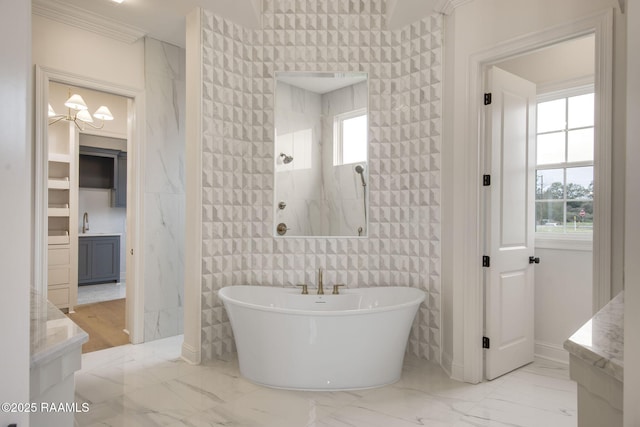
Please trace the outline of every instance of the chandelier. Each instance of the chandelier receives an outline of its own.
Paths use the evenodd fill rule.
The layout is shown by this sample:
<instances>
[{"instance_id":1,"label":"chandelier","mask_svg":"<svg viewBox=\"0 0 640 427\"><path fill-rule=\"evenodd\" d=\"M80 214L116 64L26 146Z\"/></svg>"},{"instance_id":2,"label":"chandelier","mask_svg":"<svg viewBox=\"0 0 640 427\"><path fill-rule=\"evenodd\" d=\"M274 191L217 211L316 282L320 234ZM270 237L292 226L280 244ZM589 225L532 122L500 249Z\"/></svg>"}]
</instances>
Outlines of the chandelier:
<instances>
[{"instance_id":1,"label":"chandelier","mask_svg":"<svg viewBox=\"0 0 640 427\"><path fill-rule=\"evenodd\" d=\"M51 105L48 105L48 110L49 126L63 120L72 121L79 130L83 131L87 125L95 129L103 129L105 121L109 121L114 119L109 109L104 105L99 107L94 113L92 117L84 100L79 94L75 94L71 95L71 90L69 90L69 97L63 105L67 108L67 114L56 114ZM93 118L100 120L100 124L95 126Z\"/></svg>"}]
</instances>

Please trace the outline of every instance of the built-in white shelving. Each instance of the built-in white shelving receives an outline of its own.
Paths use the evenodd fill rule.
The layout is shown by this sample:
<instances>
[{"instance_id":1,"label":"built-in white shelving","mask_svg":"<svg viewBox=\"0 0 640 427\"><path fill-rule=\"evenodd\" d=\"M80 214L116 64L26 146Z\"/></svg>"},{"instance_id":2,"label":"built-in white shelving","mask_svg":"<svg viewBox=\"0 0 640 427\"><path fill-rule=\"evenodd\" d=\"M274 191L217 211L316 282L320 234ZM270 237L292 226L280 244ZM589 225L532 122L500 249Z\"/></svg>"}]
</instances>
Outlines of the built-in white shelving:
<instances>
[{"instance_id":1,"label":"built-in white shelving","mask_svg":"<svg viewBox=\"0 0 640 427\"><path fill-rule=\"evenodd\" d=\"M78 135L77 131L72 123L61 122L48 128L48 201L47 205L48 225L47 239L48 243L48 299L59 308L72 310L77 300L77 177L77 143Z\"/></svg>"},{"instance_id":2,"label":"built-in white shelving","mask_svg":"<svg viewBox=\"0 0 640 427\"><path fill-rule=\"evenodd\" d=\"M66 205L50 205L48 208L48 216L51 217L69 217L70 213L69 204L64 204Z\"/></svg>"},{"instance_id":3,"label":"built-in white shelving","mask_svg":"<svg viewBox=\"0 0 640 427\"><path fill-rule=\"evenodd\" d=\"M70 163L71 159L70 155L66 153L51 153L50 151L48 158L49 162Z\"/></svg>"},{"instance_id":4,"label":"built-in white shelving","mask_svg":"<svg viewBox=\"0 0 640 427\"><path fill-rule=\"evenodd\" d=\"M65 230L59 231L61 230L49 230L48 235L48 245L68 245L70 241L69 232Z\"/></svg>"},{"instance_id":5,"label":"built-in white shelving","mask_svg":"<svg viewBox=\"0 0 640 427\"><path fill-rule=\"evenodd\" d=\"M51 191L51 189L62 190L66 190L70 189L70 182L68 177L66 177L61 179L57 178L49 178L48 183L48 187Z\"/></svg>"}]
</instances>

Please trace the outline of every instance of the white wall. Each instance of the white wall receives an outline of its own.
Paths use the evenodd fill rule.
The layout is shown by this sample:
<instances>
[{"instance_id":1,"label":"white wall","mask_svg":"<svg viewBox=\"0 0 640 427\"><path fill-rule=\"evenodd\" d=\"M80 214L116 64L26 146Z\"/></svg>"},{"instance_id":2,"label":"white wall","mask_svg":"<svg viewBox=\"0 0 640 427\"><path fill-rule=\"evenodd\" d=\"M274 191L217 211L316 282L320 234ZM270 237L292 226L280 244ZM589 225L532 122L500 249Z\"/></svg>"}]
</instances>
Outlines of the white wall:
<instances>
[{"instance_id":1,"label":"white wall","mask_svg":"<svg viewBox=\"0 0 640 427\"><path fill-rule=\"evenodd\" d=\"M589 78L593 80L595 61L595 36L591 35L555 45L545 49L507 60L497 64L498 67L510 72L535 83L538 88L538 94L548 85L554 86L559 83L574 81L580 78Z\"/></svg>"},{"instance_id":2,"label":"white wall","mask_svg":"<svg viewBox=\"0 0 640 427\"><path fill-rule=\"evenodd\" d=\"M588 249L583 251L572 249L542 249L537 247L535 255L541 259L541 263L535 267L535 351L536 355L557 360L568 363L570 355L562 348L563 342L592 317L592 251Z\"/></svg>"},{"instance_id":3,"label":"white wall","mask_svg":"<svg viewBox=\"0 0 640 427\"><path fill-rule=\"evenodd\" d=\"M443 212L443 234L451 239L447 254L443 254L443 323L447 328L443 336L443 361L451 360L451 366L444 366L454 371L454 376L462 377L464 373L464 352L470 350L463 347L464 332L463 323L465 317L464 294L470 290L479 292L467 266L471 264L475 247L471 245L468 236L476 236L478 229L474 195L468 186L471 176L480 176L474 136L467 134L467 125L470 119L468 94L469 80L469 62L472 55L493 48L502 42L555 26L617 6L617 2L613 0L570 0L559 2L552 0L541 0L533 2L525 0L478 0L459 6L446 22L447 33L445 51L445 100L444 127L446 131L443 147L443 157L445 164L443 168L443 203L447 210ZM624 135L615 134L613 143L614 189L612 200L614 214L613 227L614 236L621 231L622 223L618 216L622 209L623 201L616 192L616 177L624 173L624 165L620 163L619 150L624 151ZM616 96L622 89L624 81L616 78L625 63L624 55L616 55L614 66L614 117L625 112L624 99ZM616 10L615 27L616 42L624 38L624 23ZM612 239L613 248L612 261L615 269L616 264L615 257L620 254L621 240Z\"/></svg>"},{"instance_id":4,"label":"white wall","mask_svg":"<svg viewBox=\"0 0 640 427\"><path fill-rule=\"evenodd\" d=\"M640 80L640 5L638 1L630 0L628 4L627 17L628 23L627 113L627 135L629 135L629 143L627 147L626 229L625 254L625 338L624 357L625 361L624 382L624 427L634 427L640 424L640 364L628 362L640 360L640 335L638 331L640 320L640 224L637 218L640 207L640 155Z\"/></svg>"},{"instance_id":5,"label":"white wall","mask_svg":"<svg viewBox=\"0 0 640 427\"><path fill-rule=\"evenodd\" d=\"M33 47L32 58L34 64L123 86L139 89L144 89L144 44L142 39L130 44L118 41L87 31L60 23L34 14L32 23Z\"/></svg>"},{"instance_id":6,"label":"white wall","mask_svg":"<svg viewBox=\"0 0 640 427\"><path fill-rule=\"evenodd\" d=\"M0 233L5 243L0 250L0 268L3 273L2 294L0 301L0 337L3 347L0 375L1 381L0 402L29 402L30 320L30 289L32 285L32 237L31 233L33 221L32 204L32 167L31 130L32 124L31 103L32 89L31 56L30 2L22 1L0 0L0 56L2 63L0 70L0 157L0 194L3 200L2 219L0 223ZM0 425L16 424L27 427L29 418L27 413L11 413L0 411Z\"/></svg>"}]
</instances>

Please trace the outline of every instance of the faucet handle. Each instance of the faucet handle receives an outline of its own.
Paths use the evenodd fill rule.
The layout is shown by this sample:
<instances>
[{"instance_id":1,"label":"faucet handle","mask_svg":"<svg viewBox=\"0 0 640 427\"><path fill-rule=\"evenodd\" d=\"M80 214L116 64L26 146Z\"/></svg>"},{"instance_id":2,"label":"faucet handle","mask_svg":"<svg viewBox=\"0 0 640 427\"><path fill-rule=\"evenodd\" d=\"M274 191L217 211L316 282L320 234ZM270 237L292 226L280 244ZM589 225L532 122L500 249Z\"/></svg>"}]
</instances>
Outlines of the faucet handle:
<instances>
[{"instance_id":1,"label":"faucet handle","mask_svg":"<svg viewBox=\"0 0 640 427\"><path fill-rule=\"evenodd\" d=\"M333 286L333 290L332 294L338 295L339 293L339 287L342 287L346 285L342 284L334 284Z\"/></svg>"},{"instance_id":2,"label":"faucet handle","mask_svg":"<svg viewBox=\"0 0 640 427\"><path fill-rule=\"evenodd\" d=\"M304 295L308 294L308 285L306 284L299 284L295 286L303 287L302 288L302 294Z\"/></svg>"}]
</instances>

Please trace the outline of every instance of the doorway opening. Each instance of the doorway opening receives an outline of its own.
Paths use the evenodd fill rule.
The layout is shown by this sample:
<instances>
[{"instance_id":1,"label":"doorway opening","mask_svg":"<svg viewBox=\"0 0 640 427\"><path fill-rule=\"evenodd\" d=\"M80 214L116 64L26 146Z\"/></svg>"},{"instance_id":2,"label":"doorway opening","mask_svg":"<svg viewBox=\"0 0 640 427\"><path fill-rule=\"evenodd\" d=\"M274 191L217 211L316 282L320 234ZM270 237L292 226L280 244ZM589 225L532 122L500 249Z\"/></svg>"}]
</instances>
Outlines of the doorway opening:
<instances>
[{"instance_id":1,"label":"doorway opening","mask_svg":"<svg viewBox=\"0 0 640 427\"><path fill-rule=\"evenodd\" d=\"M591 35L595 36L595 68L593 83L595 94L595 118L594 182L593 267L593 299L592 310L599 308L610 299L611 249L610 237L611 233L611 121L612 78L613 16L612 11L605 11L570 23L505 42L495 47L471 56L469 62L469 99L471 103L468 131L470 135L477 135L477 152L471 154L470 161L477 155L478 165L484 165L486 156L484 132L485 127L483 97L488 70L496 64L564 42ZM484 241L478 228L478 240L472 251L475 255L465 262L469 280L465 287L463 298L465 313L460 319L465 331L463 359L464 363L464 381L479 382L484 379L484 359L485 351L482 346L484 334L483 328L485 318L484 277L487 268L476 261L484 255ZM468 185L473 188L479 202L483 193L483 188L476 175L469 174ZM485 217L482 213L482 206L478 204L478 226L484 223ZM480 174L486 173L485 168L481 166Z\"/></svg>"},{"instance_id":2,"label":"doorway opening","mask_svg":"<svg viewBox=\"0 0 640 427\"><path fill-rule=\"evenodd\" d=\"M140 168L136 167L142 153L140 145L142 109L141 94L136 91L90 80L36 66L36 212L35 267L36 289L56 305L72 314L79 305L118 300L117 308L109 308L109 327L124 335L127 342L138 343L143 341L143 307L139 258L132 255L140 253L140 192L138 188ZM89 114L82 116L65 104L70 92L79 94L91 110L105 104L112 113L113 121L93 121ZM52 115L63 118L50 126ZM123 342L122 335L115 341Z\"/></svg>"},{"instance_id":3,"label":"doorway opening","mask_svg":"<svg viewBox=\"0 0 640 427\"><path fill-rule=\"evenodd\" d=\"M485 252L491 255L492 266L485 276L485 336L490 337L494 345L485 350L485 378L492 379L532 361L535 356L568 364L568 354L562 347L564 341L591 317L593 304L593 253L592 246L594 211L594 139L596 134L594 110L595 35L590 34L550 45L544 48L498 62L490 69L495 77L499 71L520 84L492 94L497 103L487 108L487 170L491 171L495 184L486 191ZM505 132L503 141L489 136L496 113L501 124L500 132ZM520 134L514 131L520 118L524 131ZM491 162L509 162L505 167L492 167ZM525 250L516 263L513 258L519 249ZM520 106L515 97L522 93L526 91ZM515 187L519 181L527 189ZM519 154L523 162L522 167L516 158ZM519 143L523 151L514 151ZM512 234L521 229L522 234Z\"/></svg>"}]
</instances>

